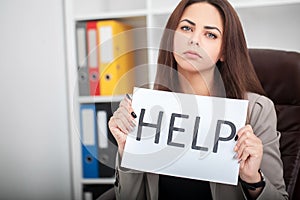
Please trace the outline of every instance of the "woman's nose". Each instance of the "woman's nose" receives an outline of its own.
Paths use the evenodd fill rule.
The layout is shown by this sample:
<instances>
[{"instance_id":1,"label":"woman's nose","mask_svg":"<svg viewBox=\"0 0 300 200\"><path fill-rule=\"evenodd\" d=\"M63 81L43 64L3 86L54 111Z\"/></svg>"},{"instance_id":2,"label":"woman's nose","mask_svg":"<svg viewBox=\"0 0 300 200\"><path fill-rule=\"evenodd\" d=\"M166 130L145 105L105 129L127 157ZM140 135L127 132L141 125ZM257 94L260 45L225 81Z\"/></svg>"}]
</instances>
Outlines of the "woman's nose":
<instances>
[{"instance_id":1,"label":"woman's nose","mask_svg":"<svg viewBox=\"0 0 300 200\"><path fill-rule=\"evenodd\" d=\"M196 44L194 45L199 46L199 42L195 41L191 39L189 43L192 45Z\"/></svg>"},{"instance_id":2,"label":"woman's nose","mask_svg":"<svg viewBox=\"0 0 300 200\"><path fill-rule=\"evenodd\" d=\"M189 44L192 45L200 46L199 36L198 35L200 34L194 33L189 40Z\"/></svg>"}]
</instances>

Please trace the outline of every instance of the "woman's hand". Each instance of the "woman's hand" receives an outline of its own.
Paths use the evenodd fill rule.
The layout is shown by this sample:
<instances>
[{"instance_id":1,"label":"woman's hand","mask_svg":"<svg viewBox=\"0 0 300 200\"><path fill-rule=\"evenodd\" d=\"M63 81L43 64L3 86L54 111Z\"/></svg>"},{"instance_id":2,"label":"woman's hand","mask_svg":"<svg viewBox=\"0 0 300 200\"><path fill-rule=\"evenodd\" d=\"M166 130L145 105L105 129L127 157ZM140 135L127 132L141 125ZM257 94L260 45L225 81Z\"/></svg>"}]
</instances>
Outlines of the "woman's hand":
<instances>
[{"instance_id":1,"label":"woman's hand","mask_svg":"<svg viewBox=\"0 0 300 200\"><path fill-rule=\"evenodd\" d=\"M135 122L133 117L131 114L133 111L130 98L126 97L120 102L119 108L115 111L113 115L110 119L108 124L110 130L117 142L118 146L118 150L121 156L123 152L126 140L128 133L132 130L135 125Z\"/></svg>"},{"instance_id":2,"label":"woman's hand","mask_svg":"<svg viewBox=\"0 0 300 200\"><path fill-rule=\"evenodd\" d=\"M258 171L260 167L262 159L263 153L263 145L261 140L253 133L253 129L250 125L246 125L246 126L240 129L237 134L238 136L237 142L235 147L234 150L237 154L237 158L239 161L240 165L239 174L240 178L246 182L251 183L255 183L261 181L261 177Z\"/></svg>"}]
</instances>

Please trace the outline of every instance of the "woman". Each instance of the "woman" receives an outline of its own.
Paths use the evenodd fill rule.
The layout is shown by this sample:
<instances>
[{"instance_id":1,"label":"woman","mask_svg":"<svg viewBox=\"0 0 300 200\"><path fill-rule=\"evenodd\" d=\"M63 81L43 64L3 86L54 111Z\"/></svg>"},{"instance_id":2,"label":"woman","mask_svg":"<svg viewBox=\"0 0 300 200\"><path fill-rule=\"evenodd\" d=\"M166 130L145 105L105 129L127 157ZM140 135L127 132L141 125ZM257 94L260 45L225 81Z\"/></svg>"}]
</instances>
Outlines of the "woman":
<instances>
[{"instance_id":1,"label":"woman","mask_svg":"<svg viewBox=\"0 0 300 200\"><path fill-rule=\"evenodd\" d=\"M248 125L239 130L235 148L236 156L240 163L239 176L239 184L235 186L222 184L140 172L122 168L118 165L123 152L127 134L134 125L134 119L131 115L132 110L130 98L126 98L121 102L119 107L109 122L109 127L118 144L119 152L116 173L116 194L118 199L208 199L221 200L256 199L288 199L283 178L282 162L280 158L279 143L279 134L276 130L276 115L273 103L267 98L263 96L264 92L256 76L250 60L241 24L235 11L226 0L182 0L169 18L162 40L159 53L158 64L169 67L158 67L154 89L212 96L224 96L228 98L249 99Z\"/></svg>"}]
</instances>

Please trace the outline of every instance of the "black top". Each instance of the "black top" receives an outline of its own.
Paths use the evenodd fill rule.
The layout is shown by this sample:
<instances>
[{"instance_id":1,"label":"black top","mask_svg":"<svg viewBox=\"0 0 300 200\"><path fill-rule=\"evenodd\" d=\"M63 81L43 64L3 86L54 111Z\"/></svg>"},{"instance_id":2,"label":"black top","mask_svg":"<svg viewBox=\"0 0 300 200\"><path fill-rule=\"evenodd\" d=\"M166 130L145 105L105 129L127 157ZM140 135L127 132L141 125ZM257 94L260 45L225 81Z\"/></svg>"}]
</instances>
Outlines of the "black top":
<instances>
[{"instance_id":1,"label":"black top","mask_svg":"<svg viewBox=\"0 0 300 200\"><path fill-rule=\"evenodd\" d=\"M159 200L178 199L188 199L190 200L195 199L208 200L212 200L212 197L209 183L210 182L191 179L175 177L171 176L163 175L159 175Z\"/></svg>"}]
</instances>

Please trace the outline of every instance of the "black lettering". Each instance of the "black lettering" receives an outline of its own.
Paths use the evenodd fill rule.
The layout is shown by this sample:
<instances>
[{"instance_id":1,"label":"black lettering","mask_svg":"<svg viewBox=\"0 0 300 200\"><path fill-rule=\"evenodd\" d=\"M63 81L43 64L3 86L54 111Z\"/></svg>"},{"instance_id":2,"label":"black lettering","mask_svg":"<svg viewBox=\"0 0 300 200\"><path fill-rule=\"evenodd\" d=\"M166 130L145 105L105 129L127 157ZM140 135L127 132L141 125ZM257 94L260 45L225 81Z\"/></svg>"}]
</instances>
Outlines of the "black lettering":
<instances>
[{"instance_id":1,"label":"black lettering","mask_svg":"<svg viewBox=\"0 0 300 200\"><path fill-rule=\"evenodd\" d=\"M156 128L155 142L156 144L159 143L160 132L161 130L161 125L163 113L164 112L160 111L158 116L157 123L158 124L154 124L148 123L143 122L145 111L145 109L141 109L141 113L140 114L138 127L136 139L138 141L142 140L141 139L142 131L142 127L145 126L149 127Z\"/></svg>"},{"instance_id":2,"label":"black lettering","mask_svg":"<svg viewBox=\"0 0 300 200\"><path fill-rule=\"evenodd\" d=\"M192 149L204 151L208 151L208 148L206 147L197 146L196 143L197 143L198 129L199 129L200 117L196 117L194 128L193 134Z\"/></svg>"},{"instance_id":3,"label":"black lettering","mask_svg":"<svg viewBox=\"0 0 300 200\"><path fill-rule=\"evenodd\" d=\"M184 118L188 119L187 118L190 116L181 114L173 113L172 113L170 121L169 130L168 138L167 143L168 145L173 146L180 147L184 147L185 145L183 144L172 142L173 132L174 131L184 132L186 130L182 128L174 127L175 118L177 117Z\"/></svg>"},{"instance_id":4,"label":"black lettering","mask_svg":"<svg viewBox=\"0 0 300 200\"><path fill-rule=\"evenodd\" d=\"M223 120L219 120L218 119L217 124L215 135L215 138L214 143L213 152L216 153L218 149L218 145L219 141L228 141L234 138L236 132L236 128L234 124L232 122ZM229 137L225 138L220 137L220 132L222 123L223 124L225 124L230 126L231 128L231 133Z\"/></svg>"}]
</instances>

